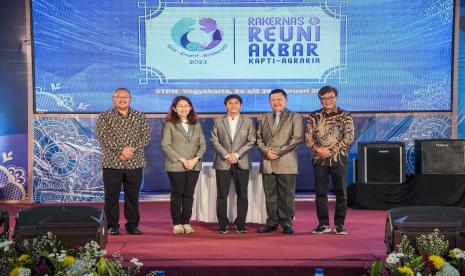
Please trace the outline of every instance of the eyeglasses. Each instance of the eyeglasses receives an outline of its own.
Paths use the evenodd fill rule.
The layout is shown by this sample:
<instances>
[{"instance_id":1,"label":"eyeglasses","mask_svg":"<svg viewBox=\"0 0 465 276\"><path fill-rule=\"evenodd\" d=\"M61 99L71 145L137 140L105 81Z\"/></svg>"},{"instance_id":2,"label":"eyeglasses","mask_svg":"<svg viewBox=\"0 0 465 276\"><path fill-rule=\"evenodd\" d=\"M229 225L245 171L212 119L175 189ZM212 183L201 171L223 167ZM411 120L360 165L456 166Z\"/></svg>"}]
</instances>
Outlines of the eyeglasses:
<instances>
[{"instance_id":1,"label":"eyeglasses","mask_svg":"<svg viewBox=\"0 0 465 276\"><path fill-rule=\"evenodd\" d=\"M132 97L128 96L113 96L114 98L119 99L129 99Z\"/></svg>"},{"instance_id":2,"label":"eyeglasses","mask_svg":"<svg viewBox=\"0 0 465 276\"><path fill-rule=\"evenodd\" d=\"M175 108L191 108L191 106L189 105L176 105Z\"/></svg>"},{"instance_id":3,"label":"eyeglasses","mask_svg":"<svg viewBox=\"0 0 465 276\"><path fill-rule=\"evenodd\" d=\"M333 96L328 96L330 97L320 97L321 102L322 101L326 100L331 101L335 99L337 97Z\"/></svg>"}]
</instances>

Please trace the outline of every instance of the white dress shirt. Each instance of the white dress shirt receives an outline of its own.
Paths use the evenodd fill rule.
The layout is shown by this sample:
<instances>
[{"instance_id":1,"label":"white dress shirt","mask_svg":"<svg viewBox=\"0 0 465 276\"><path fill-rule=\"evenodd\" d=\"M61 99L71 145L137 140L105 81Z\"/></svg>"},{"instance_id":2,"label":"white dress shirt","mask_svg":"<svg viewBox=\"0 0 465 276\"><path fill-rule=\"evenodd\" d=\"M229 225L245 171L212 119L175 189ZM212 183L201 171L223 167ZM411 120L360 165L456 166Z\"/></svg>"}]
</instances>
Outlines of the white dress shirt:
<instances>
[{"instance_id":1,"label":"white dress shirt","mask_svg":"<svg viewBox=\"0 0 465 276\"><path fill-rule=\"evenodd\" d=\"M189 128L188 121L186 120L187 121L182 121L181 124L182 126L186 132L187 134L189 130Z\"/></svg>"},{"instance_id":2,"label":"white dress shirt","mask_svg":"<svg viewBox=\"0 0 465 276\"><path fill-rule=\"evenodd\" d=\"M237 126L238 120L239 115L235 116L237 117L229 117L228 115L228 119L230 130L231 138L232 142L234 139Z\"/></svg>"},{"instance_id":3,"label":"white dress shirt","mask_svg":"<svg viewBox=\"0 0 465 276\"><path fill-rule=\"evenodd\" d=\"M234 141L235 134L237 126L239 115L239 113L237 116L233 117L228 116L228 120L230 131L231 136L231 140ZM236 153L233 153L235 154L238 159L239 157L240 156ZM229 154L225 156L225 159L228 158Z\"/></svg>"}]
</instances>

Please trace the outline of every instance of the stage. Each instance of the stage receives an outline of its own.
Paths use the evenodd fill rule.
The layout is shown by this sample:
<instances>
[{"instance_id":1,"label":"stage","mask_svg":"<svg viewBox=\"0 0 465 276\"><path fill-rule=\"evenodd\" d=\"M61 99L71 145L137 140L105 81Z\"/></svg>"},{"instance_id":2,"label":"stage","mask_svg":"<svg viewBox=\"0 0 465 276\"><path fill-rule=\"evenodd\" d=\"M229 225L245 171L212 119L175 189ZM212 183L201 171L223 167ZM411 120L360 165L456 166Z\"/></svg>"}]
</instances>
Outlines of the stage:
<instances>
[{"instance_id":1,"label":"stage","mask_svg":"<svg viewBox=\"0 0 465 276\"><path fill-rule=\"evenodd\" d=\"M346 225L349 234L345 236L332 233L321 235L310 234L312 230L317 224L315 205L313 201L296 201L296 220L293 235L284 235L281 231L264 234L257 233L258 224L247 224L248 234L239 234L233 231L226 234L216 233L217 224L193 221L192 224L197 233L186 235L173 235L169 207L169 202L165 201L141 203L141 220L140 229L145 233L141 236L126 235L123 228L119 236L108 236L107 253L120 252L126 260L137 258L144 263L144 272L155 270L164 270L167 275L243 275L312 275L316 267L323 267L326 275L362 275L366 266L376 259L386 257L386 249L383 241L386 211L378 210L348 210ZM33 204L3 204L1 208L10 212L10 227L14 228L14 219L19 209L34 206ZM334 202L330 202L331 215L334 211ZM87 204L102 208L104 204ZM125 225L122 219L120 225ZM121 204L121 215L123 209Z\"/></svg>"}]
</instances>

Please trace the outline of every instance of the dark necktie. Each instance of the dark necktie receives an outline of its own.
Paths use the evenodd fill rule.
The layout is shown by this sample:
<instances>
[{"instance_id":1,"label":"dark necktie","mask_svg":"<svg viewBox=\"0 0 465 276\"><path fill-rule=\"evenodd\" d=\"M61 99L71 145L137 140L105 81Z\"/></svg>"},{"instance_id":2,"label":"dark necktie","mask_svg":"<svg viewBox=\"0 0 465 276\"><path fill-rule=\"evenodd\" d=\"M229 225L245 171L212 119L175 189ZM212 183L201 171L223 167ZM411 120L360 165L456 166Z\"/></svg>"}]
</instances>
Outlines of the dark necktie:
<instances>
[{"instance_id":1,"label":"dark necktie","mask_svg":"<svg viewBox=\"0 0 465 276\"><path fill-rule=\"evenodd\" d=\"M282 113L279 112L275 113L275 116L273 126L273 132L275 132L278 126L280 121L281 114Z\"/></svg>"}]
</instances>

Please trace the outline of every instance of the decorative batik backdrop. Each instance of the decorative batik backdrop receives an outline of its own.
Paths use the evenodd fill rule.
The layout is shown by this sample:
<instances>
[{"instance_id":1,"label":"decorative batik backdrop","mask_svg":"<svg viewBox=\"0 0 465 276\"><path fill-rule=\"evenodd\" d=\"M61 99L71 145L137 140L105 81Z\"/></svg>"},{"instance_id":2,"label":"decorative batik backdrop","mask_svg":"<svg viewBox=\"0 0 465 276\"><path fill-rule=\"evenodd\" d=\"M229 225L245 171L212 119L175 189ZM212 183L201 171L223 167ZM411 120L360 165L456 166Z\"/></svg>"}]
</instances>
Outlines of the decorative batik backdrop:
<instances>
[{"instance_id":1,"label":"decorative batik backdrop","mask_svg":"<svg viewBox=\"0 0 465 276\"><path fill-rule=\"evenodd\" d=\"M100 201L103 197L103 185L100 168L101 146L95 138L95 118L35 118L34 123L34 149L33 178L34 202L89 201ZM414 163L414 151L413 147L414 139L443 138L451 138L452 122L450 116L385 115L379 116L361 116L356 115L354 119L356 134L356 141L401 141L406 143L407 155L407 169L409 173L413 173ZM153 195L170 190L169 182L163 167L165 157L160 146L161 133L164 120L160 118L150 118L150 123L152 130L151 140L146 150L147 166L144 172L144 183L142 189L142 198L149 198ZM311 164L311 152L302 144L298 150L300 173L297 179L297 192L311 192L314 188ZM207 152L202 161L211 162L214 156L208 137L214 118L202 118L201 122L207 139ZM255 149L252 153L252 161L258 162L260 157ZM356 147L352 146L350 153L351 159L356 158Z\"/></svg>"},{"instance_id":2,"label":"decorative batik backdrop","mask_svg":"<svg viewBox=\"0 0 465 276\"><path fill-rule=\"evenodd\" d=\"M0 46L0 155L0 200L28 200L30 189L27 182L28 160L28 85L27 62L28 51L30 50L30 42L26 36L26 12L25 1L0 1Z\"/></svg>"},{"instance_id":3,"label":"decorative batik backdrop","mask_svg":"<svg viewBox=\"0 0 465 276\"><path fill-rule=\"evenodd\" d=\"M37 202L74 202L101 201L103 197L103 185L100 166L101 147L95 136L96 114L78 114L91 108L92 101L98 101L98 110L110 109L112 88L120 85L131 87L129 78L133 75L126 76L101 72L99 65L99 55L94 55L96 64L89 64L85 72L74 71L62 76L50 72L54 67L40 69L41 75L36 75L35 96L41 109L68 114L35 114L30 122L28 118L27 93L28 74L25 51L31 46L26 43L26 7L22 1L0 1L0 23L9 28L0 28L0 93L2 99L0 114L0 150L2 154L0 168L0 200L22 199ZM401 96L394 109L401 107L412 111L401 113L354 113L356 143L362 141L402 141L406 143L407 171L412 174L414 166L414 154L413 144L415 139L441 138L450 139L454 133L452 111L440 111L451 106L452 96L450 75L435 76L414 84L410 94ZM142 188L142 198L149 199L155 195L170 190L169 182L163 168L164 155L160 147L161 131L164 123L163 116L148 114L152 130L151 141L146 150L147 166L144 172L144 182ZM430 24L437 24L438 28L452 23L453 1L426 0L415 3L423 5L422 16L427 17ZM300 170L297 180L297 193L311 192L314 188L310 151L302 144L298 150ZM60 45L67 44L77 63L81 57L79 48L73 47L63 39L106 35L95 29L95 33L88 33L75 36L68 32L56 37L56 44L44 45L39 42L35 47L42 47L40 54L62 50ZM122 60L130 52L139 53L137 48L118 48L119 44L103 40L102 44L87 45L89 50L108 58L114 50ZM361 93L367 97L358 97L364 102L360 109L369 110L391 110L388 89L384 97L378 98ZM463 76L459 70L458 111L458 137L465 137L463 122ZM339 103L342 108L352 109L358 103L350 96L342 94ZM200 119L208 141L214 115ZM103 79L108 88L98 94L84 94ZM292 93L289 97L291 107L302 108L303 97ZM143 94L134 98L134 105L147 108ZM29 180L33 187L28 187L28 152L32 158L32 176ZM42 5L42 16L46 17L47 6L54 1L34 1ZM203 161L212 161L214 157L210 144ZM214 109L221 112L222 95L216 98ZM266 97L252 97L260 100L260 109L267 109ZM356 146L350 149L350 159L357 159ZM259 161L259 153L255 149L252 153L253 161ZM167 109L167 103L156 106L160 113ZM28 142L28 123L33 124L31 138ZM355 34L349 32L349 38L363 37L363 33ZM432 67L437 66L437 59L432 59L427 65ZM74 69L75 63L69 61L65 64L53 66L69 66ZM350 59L346 59L348 67L344 69L350 77ZM412 110L436 110L432 112L416 113ZM137 71L141 68L131 69L130 62L122 67ZM350 6L355 5L355 1L341 1ZM460 48L459 60L463 60L464 50ZM265 1L238 1L258 4ZM460 42L464 39L464 31L460 30ZM137 35L127 33L128 38L135 39ZM307 108L317 106L313 101ZM396 22L391 22L391 28L397 26ZM394 65L396 56L390 58ZM373 72L385 73L371 68ZM366 105L367 99L373 107ZM305 117L306 110L300 110ZM412 80L422 76L412 76ZM465 67L461 62L459 68ZM363 55L363 51L356 54ZM460 43L463 48L465 43Z\"/></svg>"}]
</instances>

